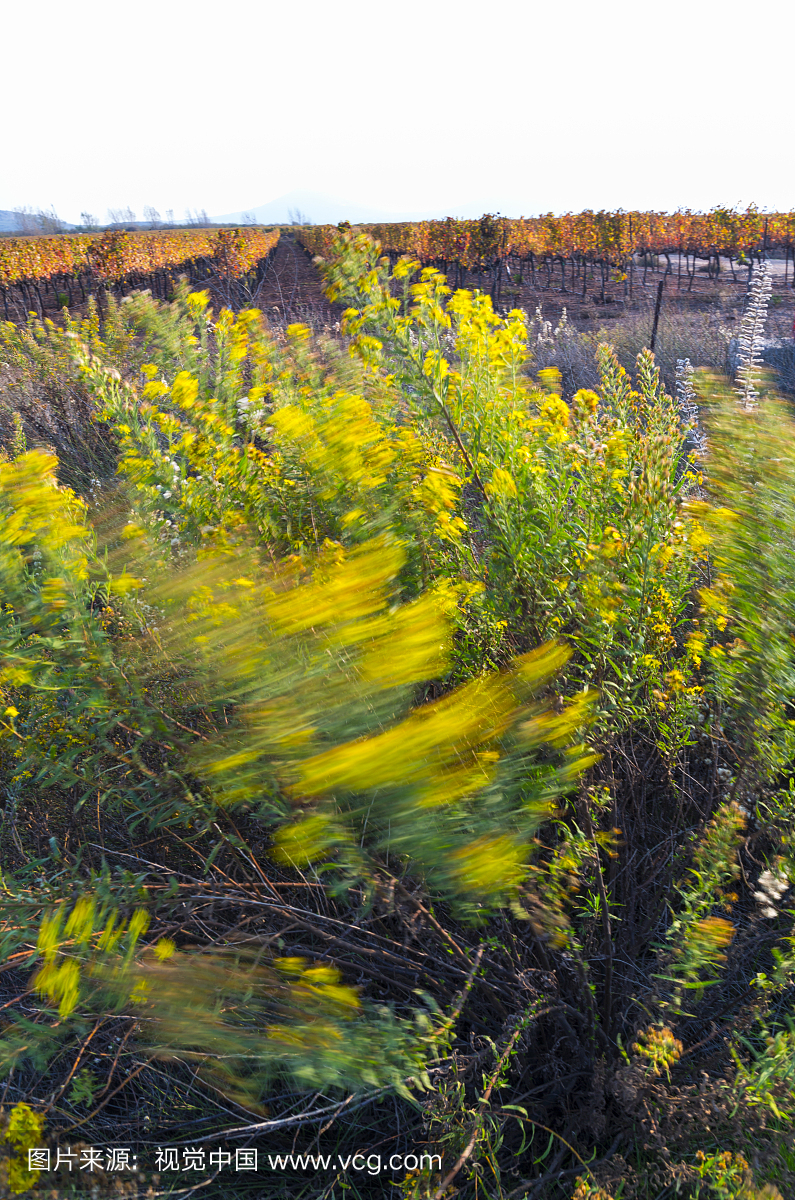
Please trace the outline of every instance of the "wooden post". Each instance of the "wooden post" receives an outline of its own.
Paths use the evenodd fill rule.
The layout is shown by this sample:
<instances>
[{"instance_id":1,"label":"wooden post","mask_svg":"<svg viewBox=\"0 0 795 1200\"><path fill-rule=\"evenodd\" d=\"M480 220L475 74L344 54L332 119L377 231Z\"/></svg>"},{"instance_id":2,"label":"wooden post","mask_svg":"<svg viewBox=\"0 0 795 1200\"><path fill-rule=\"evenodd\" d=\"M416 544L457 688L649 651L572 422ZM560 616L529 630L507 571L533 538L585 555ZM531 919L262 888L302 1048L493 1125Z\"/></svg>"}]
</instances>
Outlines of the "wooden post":
<instances>
[{"instance_id":1,"label":"wooden post","mask_svg":"<svg viewBox=\"0 0 795 1200\"><path fill-rule=\"evenodd\" d=\"M649 349L653 352L655 348L656 338L663 291L665 280L665 275L658 284L658 287L650 342Z\"/></svg>"}]
</instances>

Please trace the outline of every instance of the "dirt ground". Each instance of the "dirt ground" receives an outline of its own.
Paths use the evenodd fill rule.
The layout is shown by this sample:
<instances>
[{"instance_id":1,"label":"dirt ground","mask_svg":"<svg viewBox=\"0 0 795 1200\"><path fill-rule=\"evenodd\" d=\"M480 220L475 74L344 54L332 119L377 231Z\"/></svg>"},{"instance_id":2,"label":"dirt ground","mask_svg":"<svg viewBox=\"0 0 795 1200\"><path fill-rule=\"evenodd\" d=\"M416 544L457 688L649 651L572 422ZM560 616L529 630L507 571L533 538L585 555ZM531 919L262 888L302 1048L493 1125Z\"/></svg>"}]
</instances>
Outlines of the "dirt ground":
<instances>
[{"instance_id":1,"label":"dirt ground","mask_svg":"<svg viewBox=\"0 0 795 1200\"><path fill-rule=\"evenodd\" d=\"M333 326L339 319L344 307L330 304L323 292L320 275L310 259L290 233L283 231L262 285L254 299L256 305L268 319L277 324L299 321L304 321L316 327Z\"/></svg>"}]
</instances>

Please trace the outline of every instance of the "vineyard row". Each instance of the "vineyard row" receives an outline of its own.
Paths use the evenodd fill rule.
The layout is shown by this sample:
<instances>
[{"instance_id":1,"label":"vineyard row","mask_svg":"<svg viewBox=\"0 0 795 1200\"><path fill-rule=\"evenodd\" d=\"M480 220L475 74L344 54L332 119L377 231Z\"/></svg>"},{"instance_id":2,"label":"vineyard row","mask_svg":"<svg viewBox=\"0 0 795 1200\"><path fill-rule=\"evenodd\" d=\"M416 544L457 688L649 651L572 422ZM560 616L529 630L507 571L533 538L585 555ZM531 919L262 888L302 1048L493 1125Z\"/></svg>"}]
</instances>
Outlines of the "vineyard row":
<instances>
[{"instance_id":1,"label":"vineyard row","mask_svg":"<svg viewBox=\"0 0 795 1200\"><path fill-rule=\"evenodd\" d=\"M743 212L718 208L708 213L596 212L514 219L486 215L476 220L447 220L364 225L357 228L377 239L386 253L410 255L424 264L456 264L466 271L490 268L498 261L513 259L530 263L584 259L614 268L626 268L634 256L682 255L714 260L720 270L720 256L741 261L780 248L789 256L795 246L795 213L763 213L753 207ZM297 233L306 251L323 256L339 228L327 225L303 228Z\"/></svg>"},{"instance_id":2,"label":"vineyard row","mask_svg":"<svg viewBox=\"0 0 795 1200\"><path fill-rule=\"evenodd\" d=\"M113 231L100 235L87 235L0 239L0 282L5 318L10 319L13 310L35 311L65 303L81 302L99 287L105 290L124 286L149 286L153 292L165 295L173 282L172 272L186 273L192 283L208 280L222 281L231 292L236 282L261 273L278 242L280 232L255 229L142 232Z\"/></svg>"}]
</instances>

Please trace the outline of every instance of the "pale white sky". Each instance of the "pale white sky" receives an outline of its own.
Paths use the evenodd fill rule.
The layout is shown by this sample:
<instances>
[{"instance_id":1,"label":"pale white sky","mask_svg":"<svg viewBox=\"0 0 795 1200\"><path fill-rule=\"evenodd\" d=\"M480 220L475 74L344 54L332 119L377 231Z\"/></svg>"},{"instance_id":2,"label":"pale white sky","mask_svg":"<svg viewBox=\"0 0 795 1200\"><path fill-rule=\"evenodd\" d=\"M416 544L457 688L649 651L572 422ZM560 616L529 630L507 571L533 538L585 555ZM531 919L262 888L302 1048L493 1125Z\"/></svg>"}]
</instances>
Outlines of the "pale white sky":
<instances>
[{"instance_id":1,"label":"pale white sky","mask_svg":"<svg viewBox=\"0 0 795 1200\"><path fill-rule=\"evenodd\" d=\"M78 221L84 209L106 221L108 207L174 209L206 209L210 215L254 207L295 189L308 189L386 210L450 210L472 201L511 216L592 208L706 209L717 203L795 208L791 47L795 18L792 4L768 0L734 20L727 5L711 0L523 2L457 0L251 0L209 5L197 0L139 0L134 5L95 0L40 0L34 5L5 5L2 21L4 110L0 143L0 208L53 206L65 220Z\"/></svg>"}]
</instances>

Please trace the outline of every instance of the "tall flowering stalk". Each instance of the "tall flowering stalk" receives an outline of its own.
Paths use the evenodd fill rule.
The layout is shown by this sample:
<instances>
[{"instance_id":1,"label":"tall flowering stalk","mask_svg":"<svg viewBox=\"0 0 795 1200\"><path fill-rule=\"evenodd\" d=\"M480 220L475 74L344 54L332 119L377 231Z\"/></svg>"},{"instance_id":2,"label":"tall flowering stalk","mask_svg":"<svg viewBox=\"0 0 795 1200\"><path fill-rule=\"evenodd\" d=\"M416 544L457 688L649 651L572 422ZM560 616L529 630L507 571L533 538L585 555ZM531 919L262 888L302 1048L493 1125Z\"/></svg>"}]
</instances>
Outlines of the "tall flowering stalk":
<instances>
[{"instance_id":1,"label":"tall flowering stalk","mask_svg":"<svg viewBox=\"0 0 795 1200\"><path fill-rule=\"evenodd\" d=\"M706 436L699 424L699 412L696 393L693 386L694 371L689 358L677 359L675 382L677 400L683 425L689 428L690 432L689 440L692 444L694 452L702 459L706 453Z\"/></svg>"},{"instance_id":2,"label":"tall flowering stalk","mask_svg":"<svg viewBox=\"0 0 795 1200\"><path fill-rule=\"evenodd\" d=\"M746 409L754 409L758 402L758 393L755 386L758 381L758 374L762 364L762 341L768 305L772 290L772 283L769 263L764 261L754 269L749 288L738 341L738 365L736 373L736 390Z\"/></svg>"}]
</instances>

